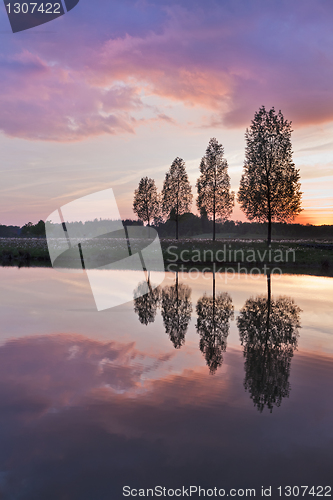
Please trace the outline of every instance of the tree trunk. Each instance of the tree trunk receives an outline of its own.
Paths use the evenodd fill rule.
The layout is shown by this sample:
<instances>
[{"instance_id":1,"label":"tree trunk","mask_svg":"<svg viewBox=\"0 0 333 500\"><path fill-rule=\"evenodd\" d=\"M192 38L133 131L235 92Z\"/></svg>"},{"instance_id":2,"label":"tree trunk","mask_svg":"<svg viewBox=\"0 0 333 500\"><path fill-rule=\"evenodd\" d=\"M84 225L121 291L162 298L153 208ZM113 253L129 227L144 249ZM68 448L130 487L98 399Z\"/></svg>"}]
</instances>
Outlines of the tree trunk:
<instances>
[{"instance_id":1,"label":"tree trunk","mask_svg":"<svg viewBox=\"0 0 333 500\"><path fill-rule=\"evenodd\" d=\"M267 162L266 165L266 170L267 188L267 192L268 212L268 235L267 244L270 248L271 244L271 238L272 226L271 207L271 201L270 184L269 173L271 169L271 159L270 161L270 167L268 172L267 167Z\"/></svg>"},{"instance_id":2,"label":"tree trunk","mask_svg":"<svg viewBox=\"0 0 333 500\"><path fill-rule=\"evenodd\" d=\"M267 275L267 296L269 307L270 310L271 296L271 276L270 271Z\"/></svg>"},{"instance_id":3,"label":"tree trunk","mask_svg":"<svg viewBox=\"0 0 333 500\"><path fill-rule=\"evenodd\" d=\"M214 334L214 345L216 340L215 334L216 330L215 319L215 290L216 286L215 277L215 264L213 264L213 316Z\"/></svg>"},{"instance_id":4,"label":"tree trunk","mask_svg":"<svg viewBox=\"0 0 333 500\"><path fill-rule=\"evenodd\" d=\"M268 238L267 242L268 246L271 246L271 236L272 228L271 215L269 212L268 223Z\"/></svg>"},{"instance_id":5,"label":"tree trunk","mask_svg":"<svg viewBox=\"0 0 333 500\"><path fill-rule=\"evenodd\" d=\"M176 215L176 238L178 241L178 227L179 209L179 179L178 177L177 190L177 198Z\"/></svg>"},{"instance_id":6,"label":"tree trunk","mask_svg":"<svg viewBox=\"0 0 333 500\"><path fill-rule=\"evenodd\" d=\"M214 185L214 190L213 207L213 241L215 241L215 228L216 208L215 191L216 187Z\"/></svg>"},{"instance_id":7,"label":"tree trunk","mask_svg":"<svg viewBox=\"0 0 333 500\"><path fill-rule=\"evenodd\" d=\"M179 298L178 281L178 270L176 273L176 291L177 309L177 334L179 331Z\"/></svg>"},{"instance_id":8,"label":"tree trunk","mask_svg":"<svg viewBox=\"0 0 333 500\"><path fill-rule=\"evenodd\" d=\"M215 167L214 174L214 184L213 201L213 241L215 241L215 227L216 209L216 169Z\"/></svg>"},{"instance_id":9,"label":"tree trunk","mask_svg":"<svg viewBox=\"0 0 333 500\"><path fill-rule=\"evenodd\" d=\"M269 336L270 319L271 305L271 276L269 272L267 275L267 311L266 330L266 347Z\"/></svg>"},{"instance_id":10,"label":"tree trunk","mask_svg":"<svg viewBox=\"0 0 333 500\"><path fill-rule=\"evenodd\" d=\"M148 214L147 216L148 222L147 220L148 228L148 238L150 238L150 218Z\"/></svg>"}]
</instances>

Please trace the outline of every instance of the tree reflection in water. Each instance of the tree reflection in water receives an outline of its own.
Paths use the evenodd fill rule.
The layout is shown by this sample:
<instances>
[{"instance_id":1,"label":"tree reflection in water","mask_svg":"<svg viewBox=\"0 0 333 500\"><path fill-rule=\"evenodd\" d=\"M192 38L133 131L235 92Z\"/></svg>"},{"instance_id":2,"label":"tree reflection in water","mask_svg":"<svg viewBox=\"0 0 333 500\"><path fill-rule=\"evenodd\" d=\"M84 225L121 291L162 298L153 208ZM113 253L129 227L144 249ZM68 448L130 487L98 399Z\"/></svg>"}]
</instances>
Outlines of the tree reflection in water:
<instances>
[{"instance_id":1,"label":"tree reflection in water","mask_svg":"<svg viewBox=\"0 0 333 500\"><path fill-rule=\"evenodd\" d=\"M176 349L178 349L184 344L186 332L191 318L192 309L191 298L191 290L188 285L180 284L178 282L178 271L176 274L176 283L173 285L164 287L162 291L162 313L163 321L166 333L169 335L171 341Z\"/></svg>"},{"instance_id":2,"label":"tree reflection in water","mask_svg":"<svg viewBox=\"0 0 333 500\"><path fill-rule=\"evenodd\" d=\"M283 398L289 396L290 388L289 379L291 358L297 346L300 324L300 314L301 310L290 297L279 297L275 300L271 298L271 290L270 277L268 274L267 279L268 289L267 298L263 296L248 299L241 310L237 321L241 342L244 347L245 365L245 377L244 388L250 392L252 401L261 413L266 406L272 412L274 405L279 407Z\"/></svg>"},{"instance_id":3,"label":"tree reflection in water","mask_svg":"<svg viewBox=\"0 0 333 500\"><path fill-rule=\"evenodd\" d=\"M226 350L227 343L227 339L229 332L229 320L233 318L233 312L234 308L232 304L232 299L228 293L215 293L215 272L213 275L213 295L209 296L205 295L199 299L196 307L197 317L197 322L196 327L197 331L200 336L200 341L199 346L201 351L204 355L211 374L216 372L217 368L221 366L223 362L223 354Z\"/></svg>"},{"instance_id":4,"label":"tree reflection in water","mask_svg":"<svg viewBox=\"0 0 333 500\"><path fill-rule=\"evenodd\" d=\"M138 315L140 323L147 325L154 322L159 304L161 295L159 287L153 289L148 278L148 282L144 281L138 285L138 286L134 291L134 310ZM148 283L149 292L143 295L141 295L147 288L147 282Z\"/></svg>"}]
</instances>

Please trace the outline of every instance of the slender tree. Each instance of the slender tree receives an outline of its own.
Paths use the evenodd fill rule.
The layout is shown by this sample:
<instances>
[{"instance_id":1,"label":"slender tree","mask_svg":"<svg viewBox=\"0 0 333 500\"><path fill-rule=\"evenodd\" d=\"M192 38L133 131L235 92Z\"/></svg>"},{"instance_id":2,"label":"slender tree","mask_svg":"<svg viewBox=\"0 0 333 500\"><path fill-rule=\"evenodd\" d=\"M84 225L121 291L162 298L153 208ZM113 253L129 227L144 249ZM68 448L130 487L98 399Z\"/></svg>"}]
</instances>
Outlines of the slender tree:
<instances>
[{"instance_id":1,"label":"slender tree","mask_svg":"<svg viewBox=\"0 0 333 500\"><path fill-rule=\"evenodd\" d=\"M213 274L213 295L209 296L205 295L199 299L196 307L197 317L197 322L196 326L197 332L200 336L200 340L199 347L205 358L211 374L214 374L218 368L223 364L223 354L226 350L227 344L227 338L229 334L229 321L233 318L234 312L234 308L231 297L227 292L215 294L215 271Z\"/></svg>"},{"instance_id":2,"label":"slender tree","mask_svg":"<svg viewBox=\"0 0 333 500\"><path fill-rule=\"evenodd\" d=\"M178 283L178 271L176 274L176 283L173 285L164 287L162 291L162 316L166 332L169 336L175 348L178 349L185 343L185 337L189 322L190 322L192 310L191 297L191 290L189 286Z\"/></svg>"},{"instance_id":3,"label":"slender tree","mask_svg":"<svg viewBox=\"0 0 333 500\"><path fill-rule=\"evenodd\" d=\"M204 209L208 216L212 218L213 222L213 241L215 241L215 224L217 216L224 221L230 217L234 203L234 193L230 191L230 178L228 172L228 165L224 155L224 147L213 137L209 142L205 155L202 159L200 165L200 176L197 182L197 190L198 194L197 203L197 207L202 214Z\"/></svg>"},{"instance_id":4,"label":"slender tree","mask_svg":"<svg viewBox=\"0 0 333 500\"><path fill-rule=\"evenodd\" d=\"M289 222L302 211L301 204L300 177L299 172L292 161L291 128L291 122L285 120L280 110L277 114L273 108L268 112L263 105L255 115L250 127L245 133L246 143L244 169L238 194L238 202L249 220L255 220L261 222L268 222L268 245L271 244L272 221Z\"/></svg>"},{"instance_id":5,"label":"slender tree","mask_svg":"<svg viewBox=\"0 0 333 500\"><path fill-rule=\"evenodd\" d=\"M151 220L158 216L160 212L160 198L157 192L157 188L153 179L146 177L144 177L140 180L138 188L135 191L134 196L133 209L136 214L141 221L146 222L150 226Z\"/></svg>"},{"instance_id":6,"label":"slender tree","mask_svg":"<svg viewBox=\"0 0 333 500\"><path fill-rule=\"evenodd\" d=\"M148 278L148 282L144 281L140 283L134 292L134 310L138 315L140 323L147 325L154 322L159 304L160 300L160 291L159 287L153 289ZM148 285L148 293L147 290L147 283Z\"/></svg>"},{"instance_id":7,"label":"slender tree","mask_svg":"<svg viewBox=\"0 0 333 500\"><path fill-rule=\"evenodd\" d=\"M165 177L162 193L162 209L164 214L169 215L172 210L176 221L176 239L178 239L178 234L179 216L190 211L193 196L192 195L191 188L185 168L185 163L183 159L176 157Z\"/></svg>"}]
</instances>

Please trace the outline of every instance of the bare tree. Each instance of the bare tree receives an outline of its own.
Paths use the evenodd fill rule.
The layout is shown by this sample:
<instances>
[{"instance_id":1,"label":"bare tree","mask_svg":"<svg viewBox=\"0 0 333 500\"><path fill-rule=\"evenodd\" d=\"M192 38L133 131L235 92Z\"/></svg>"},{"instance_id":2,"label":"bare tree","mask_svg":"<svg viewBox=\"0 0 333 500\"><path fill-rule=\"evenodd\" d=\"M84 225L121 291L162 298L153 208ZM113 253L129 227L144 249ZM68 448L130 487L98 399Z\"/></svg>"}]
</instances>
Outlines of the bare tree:
<instances>
[{"instance_id":1,"label":"bare tree","mask_svg":"<svg viewBox=\"0 0 333 500\"><path fill-rule=\"evenodd\" d=\"M291 122L285 120L280 110L277 114L273 108L268 112L263 105L255 115L250 127L245 133L246 143L244 171L241 180L238 195L238 202L249 220L256 220L260 222L268 222L268 245L271 244L272 221L287 222L291 221L302 211L301 204L300 177L299 172L292 161L291 131Z\"/></svg>"},{"instance_id":2,"label":"bare tree","mask_svg":"<svg viewBox=\"0 0 333 500\"><path fill-rule=\"evenodd\" d=\"M160 212L160 198L157 192L157 188L153 179L146 177L144 177L140 180L138 188L135 191L134 195L133 210L137 214L138 218L144 222L148 222L147 223L149 227L151 220L158 216Z\"/></svg>"},{"instance_id":3,"label":"bare tree","mask_svg":"<svg viewBox=\"0 0 333 500\"><path fill-rule=\"evenodd\" d=\"M224 155L224 147L213 137L209 142L205 155L202 159L200 165L200 170L201 174L197 182L197 192L198 190L197 206L201 213L204 208L208 216L212 217L213 223L213 241L215 241L215 223L217 216L223 221L229 218L232 212L234 201L234 193L230 191L230 178L228 172L228 165Z\"/></svg>"}]
</instances>

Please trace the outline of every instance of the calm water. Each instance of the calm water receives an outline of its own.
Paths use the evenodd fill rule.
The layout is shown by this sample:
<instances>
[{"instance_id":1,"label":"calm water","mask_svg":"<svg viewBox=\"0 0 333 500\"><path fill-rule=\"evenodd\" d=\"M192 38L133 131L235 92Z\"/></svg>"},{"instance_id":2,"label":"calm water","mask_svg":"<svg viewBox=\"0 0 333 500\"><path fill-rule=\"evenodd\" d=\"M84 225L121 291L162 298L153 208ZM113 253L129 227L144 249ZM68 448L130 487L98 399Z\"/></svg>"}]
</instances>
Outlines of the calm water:
<instances>
[{"instance_id":1,"label":"calm water","mask_svg":"<svg viewBox=\"0 0 333 500\"><path fill-rule=\"evenodd\" d=\"M244 275L237 279L215 279L215 291L211 274L197 276L168 274L160 288L144 298L98 313L85 275L63 274L52 269L1 268L0 403L0 499L75 499L86 500L122 499L125 485L135 489L159 486L174 489L193 485L204 488L224 488L227 496L229 489L256 488L256 496L261 497L261 487L273 486L271 498L279 498L276 488L280 486L330 486L333 478L333 314L332 310L333 278L288 275L271 279L271 293L265 276L250 281Z\"/></svg>"}]
</instances>

